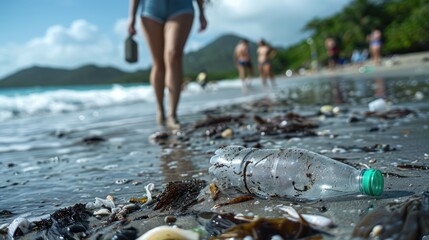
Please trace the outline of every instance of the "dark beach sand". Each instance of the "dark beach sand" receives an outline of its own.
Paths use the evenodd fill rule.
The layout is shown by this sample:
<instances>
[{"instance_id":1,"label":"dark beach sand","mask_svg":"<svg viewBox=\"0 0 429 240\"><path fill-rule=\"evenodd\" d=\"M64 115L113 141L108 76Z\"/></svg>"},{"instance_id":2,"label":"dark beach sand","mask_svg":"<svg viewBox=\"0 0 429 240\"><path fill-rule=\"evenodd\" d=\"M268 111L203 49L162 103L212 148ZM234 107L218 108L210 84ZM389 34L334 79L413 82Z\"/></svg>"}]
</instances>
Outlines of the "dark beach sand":
<instances>
[{"instance_id":1,"label":"dark beach sand","mask_svg":"<svg viewBox=\"0 0 429 240\"><path fill-rule=\"evenodd\" d=\"M127 214L123 221L116 220L106 224L107 216L100 219L90 217L85 239L110 239L121 229L133 227L138 231L138 236L155 227L165 224L165 216L173 216L177 219L174 224L184 229L202 228L203 219L200 212L230 213L264 217L284 217L285 213L278 206L292 206L299 212L326 216L333 221L335 227L323 229L331 235L322 235L324 239L348 239L359 220L369 209L407 200L412 196L428 190L429 171L424 168L429 165L429 124L428 73L426 64L419 63L392 75L406 79L411 75L415 76L417 71L423 71L425 88L413 92L420 91L424 96L419 100L400 101L392 98L392 109L411 109L412 113L401 116L394 115L392 119L363 116L368 111L366 103L372 98L362 99L356 102L350 100L345 103L335 103L335 96L323 102L313 102L309 104L294 99L291 91L255 101L218 107L195 114L181 116L185 126L179 131L166 133L153 141L146 151L150 152L149 158L158 158L161 162L163 179L155 183L154 195L159 195L164 189L166 182L190 179L210 181L208 173L209 159L217 148L228 145L242 145L250 147L273 148L300 147L332 157L359 168L369 167L379 169L385 173L385 189L380 197L355 196L312 202L300 202L277 199L266 200L257 198L249 201L221 207L214 209L215 204L229 201L228 197L222 194L216 201L212 200L206 187L202 192L198 202L185 210L168 209L163 211L153 209L154 205L144 206L140 209ZM262 134L254 117L258 116L264 119L283 116L291 111L318 123L318 128L303 131ZM144 186L149 183L144 181L139 185L129 185L129 194L114 196L116 204L126 204L131 197L143 197L145 193ZM318 114L321 105L327 104L340 107L344 112L334 116L326 116ZM205 126L196 127L208 114L215 117L224 117L218 123ZM369 152L355 150L365 147L372 147L378 144L389 145L383 151ZM30 232L19 239L34 239L45 234L46 230ZM379 71L365 77L371 79L390 75L391 71ZM139 136L132 136L132 142L145 141L150 137L147 133ZM222 137L220 133L229 128L234 132L231 137ZM350 74L349 78L358 78L359 74ZM132 146L138 146L131 143L126 149L131 151ZM411 168L399 168L401 164ZM320 134L315 137L312 132ZM282 82L288 79L277 79ZM340 148L346 151L333 150ZM386 76L386 82L390 81Z\"/></svg>"}]
</instances>

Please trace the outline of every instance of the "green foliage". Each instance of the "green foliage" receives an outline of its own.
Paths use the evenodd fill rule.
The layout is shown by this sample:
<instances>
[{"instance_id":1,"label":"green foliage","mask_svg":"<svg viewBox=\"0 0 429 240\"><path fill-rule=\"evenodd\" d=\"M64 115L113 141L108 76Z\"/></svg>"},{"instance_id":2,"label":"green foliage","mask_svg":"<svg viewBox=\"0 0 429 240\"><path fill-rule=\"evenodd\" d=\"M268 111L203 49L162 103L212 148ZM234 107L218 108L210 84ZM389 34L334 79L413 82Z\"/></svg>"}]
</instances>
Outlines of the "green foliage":
<instances>
[{"instance_id":1,"label":"green foliage","mask_svg":"<svg viewBox=\"0 0 429 240\"><path fill-rule=\"evenodd\" d=\"M373 28L379 28L383 33L383 54L388 55L398 53L403 53L429 50L429 0L354 0L340 12L330 17L322 19L315 18L307 23L303 29L305 31L310 32L318 52L318 59L319 63L326 64L328 59L323 41L328 37L336 39L340 49L340 58L349 59L354 49L361 49L368 48L367 36L371 32ZM305 48L304 40L300 43L292 46L281 54L287 61L285 68L289 68L296 69L302 66L307 66L310 61L310 56ZM302 52L303 57L298 54Z\"/></svg>"}]
</instances>

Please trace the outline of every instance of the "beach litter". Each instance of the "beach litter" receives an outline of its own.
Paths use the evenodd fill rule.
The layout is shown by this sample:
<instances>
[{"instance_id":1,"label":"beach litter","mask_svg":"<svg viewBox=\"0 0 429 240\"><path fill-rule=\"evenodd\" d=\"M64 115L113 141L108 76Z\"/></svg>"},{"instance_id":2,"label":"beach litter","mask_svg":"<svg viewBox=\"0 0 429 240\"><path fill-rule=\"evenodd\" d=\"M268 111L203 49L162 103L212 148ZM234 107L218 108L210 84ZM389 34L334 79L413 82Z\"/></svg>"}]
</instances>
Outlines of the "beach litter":
<instances>
[{"instance_id":1,"label":"beach litter","mask_svg":"<svg viewBox=\"0 0 429 240\"><path fill-rule=\"evenodd\" d=\"M197 197L199 196L200 192L207 184L205 180L191 179L193 180L175 181L167 183L163 192L159 196L156 203L154 210L166 211L174 211L183 212L187 210L191 206L197 203Z\"/></svg>"},{"instance_id":2,"label":"beach litter","mask_svg":"<svg viewBox=\"0 0 429 240\"><path fill-rule=\"evenodd\" d=\"M366 239L370 238L375 239L422 239L429 236L429 190L420 195L416 195L409 198L405 201L400 203L393 203L388 206L375 208L362 217L355 227L352 233L352 239Z\"/></svg>"}]
</instances>

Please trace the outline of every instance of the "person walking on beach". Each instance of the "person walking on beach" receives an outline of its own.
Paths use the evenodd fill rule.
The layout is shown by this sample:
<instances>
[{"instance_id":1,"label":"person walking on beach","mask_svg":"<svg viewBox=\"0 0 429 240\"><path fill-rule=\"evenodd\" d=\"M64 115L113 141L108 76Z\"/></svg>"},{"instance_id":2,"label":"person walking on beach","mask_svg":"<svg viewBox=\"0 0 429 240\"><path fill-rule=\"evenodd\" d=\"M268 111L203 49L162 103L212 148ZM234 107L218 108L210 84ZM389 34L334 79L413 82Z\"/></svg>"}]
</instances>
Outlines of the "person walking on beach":
<instances>
[{"instance_id":1,"label":"person walking on beach","mask_svg":"<svg viewBox=\"0 0 429 240\"><path fill-rule=\"evenodd\" d=\"M241 79L242 83L242 90L245 94L248 90L250 82L250 76L253 75L253 67L249 51L249 43L247 39L242 39L237 45L234 51L234 62L238 70L239 74L239 78Z\"/></svg>"},{"instance_id":2,"label":"person walking on beach","mask_svg":"<svg viewBox=\"0 0 429 240\"><path fill-rule=\"evenodd\" d=\"M260 40L258 44L257 54L258 64L258 68L261 80L262 80L263 87L266 88L267 86L267 79L269 78L271 81L271 86L274 87L275 85L275 80L271 70L271 59L275 53L275 49L268 45L264 40Z\"/></svg>"},{"instance_id":3,"label":"person walking on beach","mask_svg":"<svg viewBox=\"0 0 429 240\"><path fill-rule=\"evenodd\" d=\"M327 52L328 58L328 68L331 70L335 70L337 63L339 59L339 50L336 41L332 38L330 37L325 40L325 47Z\"/></svg>"},{"instance_id":4,"label":"person walking on beach","mask_svg":"<svg viewBox=\"0 0 429 240\"><path fill-rule=\"evenodd\" d=\"M177 117L177 109L180 97L183 75L182 59L184 47L190 32L193 23L194 15L193 0L130 0L130 7L128 31L131 36L136 34L135 26L137 10L140 4L141 10L140 18L146 41L149 47L153 61L150 76L150 80L155 92L157 104L157 123L162 126L165 126L171 129L177 129L181 127ZM197 4L199 9L200 32L206 29L207 23L204 11L204 0L197 0ZM166 119L163 101L164 101L164 90L166 86L169 93L169 109L167 118Z\"/></svg>"},{"instance_id":5,"label":"person walking on beach","mask_svg":"<svg viewBox=\"0 0 429 240\"><path fill-rule=\"evenodd\" d=\"M371 58L374 65L380 65L381 61L381 43L382 45L381 38L381 31L378 29L376 27L368 37L370 52Z\"/></svg>"}]
</instances>

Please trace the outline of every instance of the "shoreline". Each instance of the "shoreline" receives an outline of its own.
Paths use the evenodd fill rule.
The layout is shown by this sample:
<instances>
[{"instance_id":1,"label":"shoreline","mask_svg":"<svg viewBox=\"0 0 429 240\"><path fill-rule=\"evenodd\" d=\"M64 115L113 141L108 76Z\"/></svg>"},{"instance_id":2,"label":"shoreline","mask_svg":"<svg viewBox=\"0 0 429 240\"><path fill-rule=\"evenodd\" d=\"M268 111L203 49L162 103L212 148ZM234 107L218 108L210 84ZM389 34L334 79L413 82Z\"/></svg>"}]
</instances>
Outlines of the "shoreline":
<instances>
[{"instance_id":1,"label":"shoreline","mask_svg":"<svg viewBox=\"0 0 429 240\"><path fill-rule=\"evenodd\" d=\"M427 190L425 184L429 179L429 174L423 169L403 169L396 167L401 163L428 167L427 151L429 128L427 123L429 106L427 100L416 106L417 116L409 115L389 120L378 118L365 117L366 106L338 105L348 110L336 115L319 115L319 106L293 104L287 99L259 99L254 101L221 106L183 117L187 124L178 132L166 132L152 137L152 147L159 149L159 158L163 160L166 182L188 179L210 180L208 173L208 161L218 147L226 145L237 145L258 146L264 148L301 147L334 158L342 159L347 163L361 168L367 165L391 174L385 174L385 191L381 197L358 197L334 199L312 202L301 202L278 199L254 199L213 209L215 204L227 202L229 198L222 194L215 202L211 199L209 191L205 188L196 204L192 205L186 211L168 210L153 210L154 205L147 206L137 203L140 209L135 209L125 215L125 220L116 220L109 222L109 215L98 218L91 216L87 219L88 225L84 231L88 239L110 239L119 231L133 227L138 230L138 236L149 230L161 225L176 225L184 229L200 228L202 219L201 213L206 212L243 214L244 216L285 217L286 213L280 207L293 206L298 212L324 216L332 220L335 227L323 229L331 235L323 235L323 239L347 239L364 213L379 206L383 207L396 202L403 202L415 194L420 194ZM295 133L261 134L253 116L268 119L285 114L285 112L294 112L318 122L319 127L315 129L316 135L308 136ZM370 152L358 151L360 147L370 147L378 144L385 144L396 150ZM143 197L146 193L144 188L149 182L145 182L139 185L128 185L136 193L134 197ZM42 236L50 228L39 231L33 231L18 239L35 239ZM153 192L158 196L163 192L165 186L158 182ZM211 124L201 122L205 115L217 117ZM116 205L127 205L128 201L114 195ZM138 136L133 139L139 141L146 141L148 136ZM232 129L232 135L221 136L228 129ZM362 121L349 122L354 115ZM77 238L78 233L70 234ZM101 199L108 197L100 194ZM90 215L97 209L91 209Z\"/></svg>"},{"instance_id":2,"label":"shoreline","mask_svg":"<svg viewBox=\"0 0 429 240\"><path fill-rule=\"evenodd\" d=\"M195 121L184 127L179 133L166 132L153 138L154 144L163 149L169 149L173 152L161 153L160 157L167 159L167 162L176 160L179 155L191 159L209 159L217 148L224 145L236 145L259 146L264 148L299 147L316 152L322 152L329 157L340 158L349 164L356 166L368 165L391 175L385 175L385 191L381 197L357 197L309 202L300 202L277 199L266 199L255 198L245 202L224 206L214 209L214 205L229 201L228 197L222 194L216 201L212 200L206 187L201 193L201 200L186 210L153 210L153 205L147 206L138 203L140 209L127 214L124 220L117 220L107 223L109 215L98 217L91 216L88 220L87 239L109 239L125 229L136 228L139 236L149 230L162 225L176 225L183 229L201 228L201 213L208 212L241 214L245 216L255 216L275 218L287 216L281 207L293 206L299 213L305 213L324 216L332 220L334 227L322 229L329 235L322 234L324 239L341 239L350 238L350 234L362 215L369 209L385 206L394 202L402 202L415 194L419 194L426 190L425 184L429 179L428 173L423 170L401 170L391 163L399 161L421 165L428 165L424 155L428 141L426 136L429 132L427 124L428 114L417 117L410 116L388 121L369 118L362 122L344 124L349 115L346 113L331 117L316 116L312 118L320 123L316 131L322 133L317 136L301 136L285 134L266 136L252 134L245 126L253 121L252 114L267 118L281 115L282 109L297 109L286 102L274 102L266 100L218 107L209 111L211 115L219 117L216 124L201 125L195 129L196 124L203 119L204 113L198 113L191 117ZM333 148L372 146L375 144L389 144L396 151L367 152L348 150L335 152ZM173 181L194 178L209 181L207 169L196 167L187 177L181 177L177 169L168 180ZM18 239L35 239L44 234L46 230L32 232ZM299 107L300 114L307 115L318 111L314 106ZM366 129L381 123L387 125L383 131L370 132ZM233 129L233 136L223 138L220 133L227 128ZM144 186L145 184L133 187L136 192L142 192L137 197L145 196ZM154 192L159 196L165 186L156 186ZM205 136L206 129L212 129L213 136ZM116 200L116 204L125 205L129 202L120 202ZM427 112L429 106L425 104L425 109L419 109ZM243 118L238 117L241 112L247 116ZM363 111L358 108L353 111ZM103 199L107 196L98 196Z\"/></svg>"}]
</instances>

